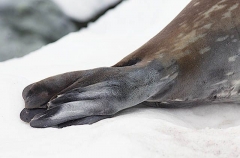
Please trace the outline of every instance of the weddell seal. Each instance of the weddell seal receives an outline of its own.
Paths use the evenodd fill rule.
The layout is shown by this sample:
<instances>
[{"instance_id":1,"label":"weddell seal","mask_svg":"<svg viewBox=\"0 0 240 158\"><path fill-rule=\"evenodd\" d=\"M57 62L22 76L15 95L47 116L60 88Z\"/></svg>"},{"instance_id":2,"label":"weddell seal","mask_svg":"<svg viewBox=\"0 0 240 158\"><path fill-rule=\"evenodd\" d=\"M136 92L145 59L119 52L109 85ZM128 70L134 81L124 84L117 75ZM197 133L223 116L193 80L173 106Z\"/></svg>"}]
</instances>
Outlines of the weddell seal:
<instances>
[{"instance_id":1,"label":"weddell seal","mask_svg":"<svg viewBox=\"0 0 240 158\"><path fill-rule=\"evenodd\" d=\"M83 71L78 71L66 73L51 77L45 79L27 86L23 91L23 97L25 101L25 109L21 112L20 116L23 121L30 122L31 127L62 127L72 125L90 124L112 116L122 110L136 105L141 103L153 106L166 107L180 107L206 103L240 103L240 5L240 0L192 0L180 14L166 27L159 33L145 44L113 66Z\"/></svg>"}]
</instances>

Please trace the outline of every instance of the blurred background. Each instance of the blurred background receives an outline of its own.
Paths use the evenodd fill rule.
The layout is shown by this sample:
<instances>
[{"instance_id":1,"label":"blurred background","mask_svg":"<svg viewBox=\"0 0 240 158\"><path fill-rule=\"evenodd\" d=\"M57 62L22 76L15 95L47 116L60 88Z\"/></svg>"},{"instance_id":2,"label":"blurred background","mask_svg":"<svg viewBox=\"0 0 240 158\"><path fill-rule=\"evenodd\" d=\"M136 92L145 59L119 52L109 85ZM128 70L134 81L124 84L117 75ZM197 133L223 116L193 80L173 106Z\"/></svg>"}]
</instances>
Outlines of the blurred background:
<instances>
[{"instance_id":1,"label":"blurred background","mask_svg":"<svg viewBox=\"0 0 240 158\"><path fill-rule=\"evenodd\" d=\"M56 41L68 34L79 30L83 28L88 26L88 24L95 21L100 17L105 14L108 10L114 8L124 0L0 0L0 62L10 59L24 56L25 55L42 47L43 46Z\"/></svg>"}]
</instances>

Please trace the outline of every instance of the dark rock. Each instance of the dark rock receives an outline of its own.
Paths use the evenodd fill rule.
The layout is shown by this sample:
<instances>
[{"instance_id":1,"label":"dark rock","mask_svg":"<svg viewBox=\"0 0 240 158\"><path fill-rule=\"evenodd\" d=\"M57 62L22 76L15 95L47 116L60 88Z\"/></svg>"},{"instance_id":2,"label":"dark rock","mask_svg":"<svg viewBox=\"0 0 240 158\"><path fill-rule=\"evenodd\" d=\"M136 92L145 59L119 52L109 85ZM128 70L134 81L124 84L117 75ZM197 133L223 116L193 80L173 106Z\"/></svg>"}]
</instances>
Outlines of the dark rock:
<instances>
[{"instance_id":1,"label":"dark rock","mask_svg":"<svg viewBox=\"0 0 240 158\"><path fill-rule=\"evenodd\" d=\"M52 1L47 0L0 0L0 30L1 34L0 39L0 62L14 57L19 57L23 56L28 53L38 49L43 46L47 44L55 41L59 39L65 35L69 33L77 30L77 28L73 22L67 17L61 11Z\"/></svg>"}]
</instances>

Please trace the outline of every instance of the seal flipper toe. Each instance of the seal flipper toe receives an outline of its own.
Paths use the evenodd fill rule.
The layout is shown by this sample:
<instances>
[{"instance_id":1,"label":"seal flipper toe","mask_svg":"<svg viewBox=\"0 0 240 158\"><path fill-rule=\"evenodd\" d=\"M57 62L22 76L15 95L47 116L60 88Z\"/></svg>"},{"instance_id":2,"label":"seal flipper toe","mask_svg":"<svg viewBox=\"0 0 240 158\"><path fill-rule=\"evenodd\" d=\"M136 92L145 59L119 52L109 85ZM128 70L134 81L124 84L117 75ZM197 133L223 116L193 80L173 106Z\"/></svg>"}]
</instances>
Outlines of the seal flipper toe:
<instances>
[{"instance_id":1,"label":"seal flipper toe","mask_svg":"<svg viewBox=\"0 0 240 158\"><path fill-rule=\"evenodd\" d=\"M25 122L29 123L35 115L36 115L45 111L47 110L45 109L29 109L25 108L21 111L20 115L20 119Z\"/></svg>"}]
</instances>

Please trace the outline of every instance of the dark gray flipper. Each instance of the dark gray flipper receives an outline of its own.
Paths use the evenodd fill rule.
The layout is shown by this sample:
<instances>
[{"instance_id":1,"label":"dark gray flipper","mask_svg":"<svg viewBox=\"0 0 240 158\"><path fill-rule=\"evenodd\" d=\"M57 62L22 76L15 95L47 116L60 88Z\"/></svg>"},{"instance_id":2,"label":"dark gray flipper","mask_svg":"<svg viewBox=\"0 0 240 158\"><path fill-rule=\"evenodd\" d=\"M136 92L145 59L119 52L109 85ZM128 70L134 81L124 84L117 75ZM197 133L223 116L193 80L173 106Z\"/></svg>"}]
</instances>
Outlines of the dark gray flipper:
<instances>
[{"instance_id":1,"label":"dark gray flipper","mask_svg":"<svg viewBox=\"0 0 240 158\"><path fill-rule=\"evenodd\" d=\"M176 77L178 73L178 65L174 62L170 67L164 68L159 61L153 61L143 65L136 65L125 67L119 67L101 68L85 71L87 72L81 72L82 76L78 74L70 81L66 78L66 74L55 76L36 83L28 87L24 91L24 98L28 105L28 100L31 100L31 103L36 103L41 99L48 103L48 109L39 113L32 118L32 114L31 117L30 126L40 128L60 126L65 126L77 124L90 124L92 123L113 115L122 110L136 105L159 93L163 89L171 83ZM39 107L32 104L30 107ZM71 77L68 74L67 77ZM63 82L64 86L61 85Z\"/></svg>"}]
</instances>

